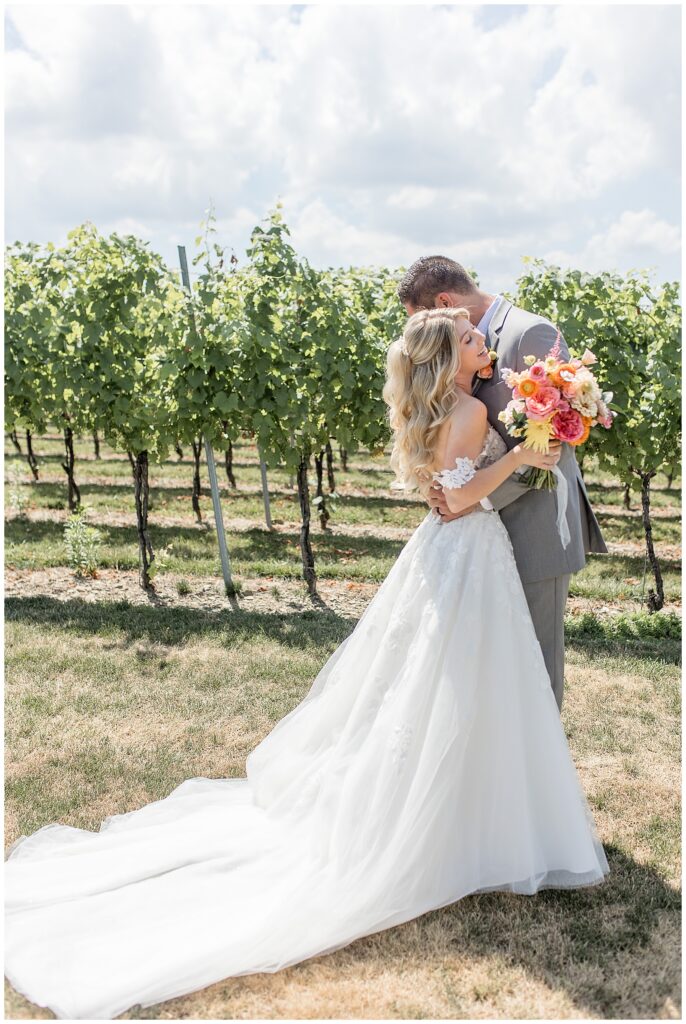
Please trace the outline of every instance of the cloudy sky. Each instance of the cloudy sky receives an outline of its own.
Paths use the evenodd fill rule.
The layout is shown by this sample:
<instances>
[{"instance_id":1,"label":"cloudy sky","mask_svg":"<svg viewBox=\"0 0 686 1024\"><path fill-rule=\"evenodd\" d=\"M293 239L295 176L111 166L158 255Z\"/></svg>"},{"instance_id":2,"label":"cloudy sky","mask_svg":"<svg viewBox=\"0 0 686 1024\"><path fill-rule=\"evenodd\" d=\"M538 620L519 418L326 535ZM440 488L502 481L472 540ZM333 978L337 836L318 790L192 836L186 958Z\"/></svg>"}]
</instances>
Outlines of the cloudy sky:
<instances>
[{"instance_id":1,"label":"cloudy sky","mask_svg":"<svg viewBox=\"0 0 686 1024\"><path fill-rule=\"evenodd\" d=\"M651 267L657 280L676 279L680 272L680 6L372 5L368 6L164 5L6 6L5 240L65 241L69 229L89 219L103 232L132 232L148 240L175 267L177 242L191 246L210 199L215 205L220 241L242 256L252 228L280 198L297 249L317 266L380 263L405 266L419 255L441 251L476 269L485 289L509 288L521 270L525 253L588 270Z\"/></svg>"}]
</instances>

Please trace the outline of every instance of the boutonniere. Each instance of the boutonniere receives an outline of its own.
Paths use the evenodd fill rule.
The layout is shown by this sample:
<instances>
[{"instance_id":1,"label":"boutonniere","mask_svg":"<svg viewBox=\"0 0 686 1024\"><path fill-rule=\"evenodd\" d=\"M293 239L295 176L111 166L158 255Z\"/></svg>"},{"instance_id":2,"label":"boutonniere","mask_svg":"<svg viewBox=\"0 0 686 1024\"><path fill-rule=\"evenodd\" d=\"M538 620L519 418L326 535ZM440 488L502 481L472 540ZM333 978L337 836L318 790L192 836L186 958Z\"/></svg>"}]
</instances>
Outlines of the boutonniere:
<instances>
[{"instance_id":1,"label":"boutonniere","mask_svg":"<svg viewBox=\"0 0 686 1024\"><path fill-rule=\"evenodd\" d=\"M477 371L476 376L481 379L489 379L493 376L494 364L497 359L497 354L493 349L489 349L490 364Z\"/></svg>"}]
</instances>

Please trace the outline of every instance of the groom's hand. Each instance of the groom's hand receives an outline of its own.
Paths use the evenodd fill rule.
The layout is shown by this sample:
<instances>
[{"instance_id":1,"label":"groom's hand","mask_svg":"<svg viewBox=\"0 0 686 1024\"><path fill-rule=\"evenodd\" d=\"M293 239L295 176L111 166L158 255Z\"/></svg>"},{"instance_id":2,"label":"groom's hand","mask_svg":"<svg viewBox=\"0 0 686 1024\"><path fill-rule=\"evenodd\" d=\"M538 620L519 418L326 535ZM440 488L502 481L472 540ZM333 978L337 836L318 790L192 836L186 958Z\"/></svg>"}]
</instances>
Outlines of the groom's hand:
<instances>
[{"instance_id":1,"label":"groom's hand","mask_svg":"<svg viewBox=\"0 0 686 1024\"><path fill-rule=\"evenodd\" d=\"M451 512L449 508L442 488L440 484L432 484L429 490L428 502L433 514L444 522L448 522L472 512L479 507L479 502L469 506L459 512Z\"/></svg>"}]
</instances>

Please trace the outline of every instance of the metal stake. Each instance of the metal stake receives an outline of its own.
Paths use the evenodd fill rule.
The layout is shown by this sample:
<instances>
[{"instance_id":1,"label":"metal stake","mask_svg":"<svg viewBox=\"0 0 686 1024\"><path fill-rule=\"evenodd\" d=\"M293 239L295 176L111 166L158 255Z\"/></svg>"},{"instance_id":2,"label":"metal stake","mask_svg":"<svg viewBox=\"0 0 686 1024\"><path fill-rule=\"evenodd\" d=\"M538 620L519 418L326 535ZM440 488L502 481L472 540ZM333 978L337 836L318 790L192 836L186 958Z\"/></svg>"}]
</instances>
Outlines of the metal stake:
<instances>
[{"instance_id":1,"label":"metal stake","mask_svg":"<svg viewBox=\"0 0 686 1024\"><path fill-rule=\"evenodd\" d=\"M225 588L227 596L233 596L235 592L231 574L230 562L226 540L216 472L216 466L213 451L206 436L204 436L205 451L208 469L213 504L215 523ZM185 246L178 245L178 250L183 284L187 291L192 295L186 255Z\"/></svg>"},{"instance_id":2,"label":"metal stake","mask_svg":"<svg viewBox=\"0 0 686 1024\"><path fill-rule=\"evenodd\" d=\"M270 510L270 502L267 477L267 468L261 450L258 446L258 452L260 463L263 499L266 524L268 529L273 530Z\"/></svg>"}]
</instances>

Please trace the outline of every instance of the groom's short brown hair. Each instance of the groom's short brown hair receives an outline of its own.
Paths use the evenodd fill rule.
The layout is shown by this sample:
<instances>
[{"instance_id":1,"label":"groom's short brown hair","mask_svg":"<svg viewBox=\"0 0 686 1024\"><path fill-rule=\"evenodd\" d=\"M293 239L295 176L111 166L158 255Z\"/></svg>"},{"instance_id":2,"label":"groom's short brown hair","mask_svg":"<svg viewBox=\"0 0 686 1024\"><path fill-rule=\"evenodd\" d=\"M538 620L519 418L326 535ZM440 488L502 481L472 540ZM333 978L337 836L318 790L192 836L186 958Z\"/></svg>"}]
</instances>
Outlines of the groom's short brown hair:
<instances>
[{"instance_id":1,"label":"groom's short brown hair","mask_svg":"<svg viewBox=\"0 0 686 1024\"><path fill-rule=\"evenodd\" d=\"M462 265L447 257L437 255L420 258L413 263L402 278L397 290L398 295L403 304L408 303L414 307L433 308L436 295L443 291L456 292L461 295L470 294L478 290L475 282Z\"/></svg>"}]
</instances>

